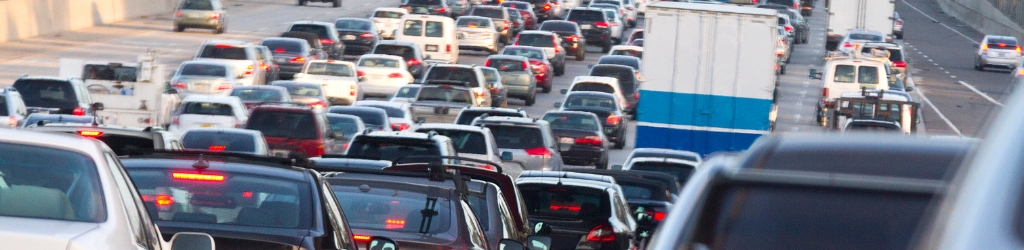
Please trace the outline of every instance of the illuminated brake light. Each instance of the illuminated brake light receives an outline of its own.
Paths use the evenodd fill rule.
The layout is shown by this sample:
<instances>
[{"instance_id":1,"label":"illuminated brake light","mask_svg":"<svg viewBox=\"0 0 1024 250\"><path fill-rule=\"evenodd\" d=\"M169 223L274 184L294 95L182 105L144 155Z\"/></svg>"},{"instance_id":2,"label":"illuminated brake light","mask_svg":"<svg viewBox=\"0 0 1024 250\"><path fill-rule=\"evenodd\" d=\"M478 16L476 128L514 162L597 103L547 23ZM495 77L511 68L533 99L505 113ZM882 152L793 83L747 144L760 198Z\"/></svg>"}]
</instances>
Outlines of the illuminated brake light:
<instances>
[{"instance_id":1,"label":"illuminated brake light","mask_svg":"<svg viewBox=\"0 0 1024 250\"><path fill-rule=\"evenodd\" d=\"M391 126L392 130L397 131L402 131L407 130L410 126L409 124L401 123L392 123Z\"/></svg>"},{"instance_id":2,"label":"illuminated brake light","mask_svg":"<svg viewBox=\"0 0 1024 250\"><path fill-rule=\"evenodd\" d=\"M221 83L218 87L217 89L218 91L229 90L233 88L231 84L227 83Z\"/></svg>"},{"instance_id":3,"label":"illuminated brake light","mask_svg":"<svg viewBox=\"0 0 1024 250\"><path fill-rule=\"evenodd\" d=\"M155 202L157 206L169 206L173 204L173 197L166 195L158 195Z\"/></svg>"},{"instance_id":4,"label":"illuminated brake light","mask_svg":"<svg viewBox=\"0 0 1024 250\"><path fill-rule=\"evenodd\" d=\"M369 241L371 238L371 236L363 235L354 235L353 238L357 241Z\"/></svg>"},{"instance_id":5,"label":"illuminated brake light","mask_svg":"<svg viewBox=\"0 0 1024 250\"><path fill-rule=\"evenodd\" d=\"M895 61L897 62L893 62L893 67L906 67L906 63L902 61Z\"/></svg>"},{"instance_id":6,"label":"illuminated brake light","mask_svg":"<svg viewBox=\"0 0 1024 250\"><path fill-rule=\"evenodd\" d=\"M601 28L608 28L609 26L608 22L600 21L599 22L595 22L594 26Z\"/></svg>"},{"instance_id":7,"label":"illuminated brake light","mask_svg":"<svg viewBox=\"0 0 1024 250\"><path fill-rule=\"evenodd\" d=\"M550 10L552 7L550 3L548 3L544 5L543 9L546 10Z\"/></svg>"},{"instance_id":8,"label":"illuminated brake light","mask_svg":"<svg viewBox=\"0 0 1024 250\"><path fill-rule=\"evenodd\" d=\"M243 198L252 198L253 196L253 192L243 192L242 195Z\"/></svg>"},{"instance_id":9,"label":"illuminated brake light","mask_svg":"<svg viewBox=\"0 0 1024 250\"><path fill-rule=\"evenodd\" d=\"M188 173L174 172L176 173L172 173L172 178L178 180L197 181L218 182L222 182L225 180L225 176L221 175L210 174Z\"/></svg>"},{"instance_id":10,"label":"illuminated brake light","mask_svg":"<svg viewBox=\"0 0 1024 250\"><path fill-rule=\"evenodd\" d=\"M581 208L580 206L576 206L566 205L565 206L561 205L550 205L549 208L549 210L556 210L554 211L561 210L566 210L572 212L578 212L582 209Z\"/></svg>"},{"instance_id":11,"label":"illuminated brake light","mask_svg":"<svg viewBox=\"0 0 1024 250\"><path fill-rule=\"evenodd\" d=\"M295 63L304 63L306 59L305 58L300 56L301 57L295 57L291 59L290 58L290 62Z\"/></svg>"},{"instance_id":12,"label":"illuminated brake light","mask_svg":"<svg viewBox=\"0 0 1024 250\"><path fill-rule=\"evenodd\" d=\"M248 65L245 73L247 75L251 75L253 72L253 67L252 65Z\"/></svg>"},{"instance_id":13,"label":"illuminated brake light","mask_svg":"<svg viewBox=\"0 0 1024 250\"><path fill-rule=\"evenodd\" d=\"M277 48L272 52L277 53L283 53L287 51L283 48Z\"/></svg>"},{"instance_id":14,"label":"illuminated brake light","mask_svg":"<svg viewBox=\"0 0 1024 250\"><path fill-rule=\"evenodd\" d=\"M655 221L662 221L666 217L666 213L664 212L656 211L658 212L654 212L653 215Z\"/></svg>"},{"instance_id":15,"label":"illuminated brake light","mask_svg":"<svg viewBox=\"0 0 1024 250\"><path fill-rule=\"evenodd\" d=\"M615 233L613 229L607 225L599 225L591 230L588 234L586 238L587 241L598 242L610 242L615 241Z\"/></svg>"},{"instance_id":16,"label":"illuminated brake light","mask_svg":"<svg viewBox=\"0 0 1024 250\"><path fill-rule=\"evenodd\" d=\"M848 42L845 42L843 45L843 47L848 48L853 47L853 44Z\"/></svg>"},{"instance_id":17,"label":"illuminated brake light","mask_svg":"<svg viewBox=\"0 0 1024 250\"><path fill-rule=\"evenodd\" d=\"M450 44L446 44L446 52L452 52L452 45Z\"/></svg>"},{"instance_id":18,"label":"illuminated brake light","mask_svg":"<svg viewBox=\"0 0 1024 250\"><path fill-rule=\"evenodd\" d=\"M494 171L496 168L494 166L490 165L480 165L479 167L484 169Z\"/></svg>"},{"instance_id":19,"label":"illuminated brake light","mask_svg":"<svg viewBox=\"0 0 1024 250\"><path fill-rule=\"evenodd\" d=\"M177 17L181 17L183 16L183 12L181 10L177 10L175 13L176 18Z\"/></svg>"},{"instance_id":20,"label":"illuminated brake light","mask_svg":"<svg viewBox=\"0 0 1024 250\"><path fill-rule=\"evenodd\" d=\"M362 38L372 38L374 37L373 34L369 33L364 33L359 36Z\"/></svg>"},{"instance_id":21,"label":"illuminated brake light","mask_svg":"<svg viewBox=\"0 0 1024 250\"><path fill-rule=\"evenodd\" d=\"M1015 51L1019 53L1023 51L1022 50L1020 46L1016 46L1015 49Z\"/></svg>"},{"instance_id":22,"label":"illuminated brake light","mask_svg":"<svg viewBox=\"0 0 1024 250\"><path fill-rule=\"evenodd\" d=\"M405 220L393 219L388 219L384 222L386 222L385 227L385 229L391 230L398 229L403 229L405 225L406 221Z\"/></svg>"},{"instance_id":23,"label":"illuminated brake light","mask_svg":"<svg viewBox=\"0 0 1024 250\"><path fill-rule=\"evenodd\" d=\"M788 32L794 31L792 30L794 29L793 26L787 25L783 27L785 28L784 29Z\"/></svg>"},{"instance_id":24,"label":"illuminated brake light","mask_svg":"<svg viewBox=\"0 0 1024 250\"><path fill-rule=\"evenodd\" d=\"M217 44L216 43L215 48L220 49L224 49L233 48L233 46L232 45L224 44Z\"/></svg>"},{"instance_id":25,"label":"illuminated brake light","mask_svg":"<svg viewBox=\"0 0 1024 250\"><path fill-rule=\"evenodd\" d=\"M326 45L330 45L334 44L334 41L328 38L320 38L319 40L321 44Z\"/></svg>"},{"instance_id":26,"label":"illuminated brake light","mask_svg":"<svg viewBox=\"0 0 1024 250\"><path fill-rule=\"evenodd\" d=\"M103 132L102 131L98 131L82 130L83 131L78 131L78 134L82 136L93 137L97 137L103 134Z\"/></svg>"},{"instance_id":27,"label":"illuminated brake light","mask_svg":"<svg viewBox=\"0 0 1024 250\"><path fill-rule=\"evenodd\" d=\"M406 62L408 67L409 66L420 65L421 63L422 62L418 59L414 58L415 59L411 59Z\"/></svg>"},{"instance_id":28,"label":"illuminated brake light","mask_svg":"<svg viewBox=\"0 0 1024 250\"><path fill-rule=\"evenodd\" d=\"M75 107L73 111L72 110L72 115L77 116L84 116L85 114L84 109L81 107Z\"/></svg>"},{"instance_id":29,"label":"illuminated brake light","mask_svg":"<svg viewBox=\"0 0 1024 250\"><path fill-rule=\"evenodd\" d=\"M588 137L580 138L576 138L574 142L575 144L580 145L588 145L599 146L603 145L603 143L600 137L596 136L586 136Z\"/></svg>"},{"instance_id":30,"label":"illuminated brake light","mask_svg":"<svg viewBox=\"0 0 1024 250\"><path fill-rule=\"evenodd\" d=\"M178 82L174 84L174 87L178 89L186 89L187 87L185 83L183 82Z\"/></svg>"},{"instance_id":31,"label":"illuminated brake light","mask_svg":"<svg viewBox=\"0 0 1024 250\"><path fill-rule=\"evenodd\" d=\"M639 99L639 92L635 92L633 96L633 99L636 101L640 100Z\"/></svg>"},{"instance_id":32,"label":"illuminated brake light","mask_svg":"<svg viewBox=\"0 0 1024 250\"><path fill-rule=\"evenodd\" d=\"M504 25L503 29L505 30L508 30L510 28L509 21L507 20L504 21Z\"/></svg>"},{"instance_id":33,"label":"illuminated brake light","mask_svg":"<svg viewBox=\"0 0 1024 250\"><path fill-rule=\"evenodd\" d=\"M226 146L220 145L211 145L213 146L209 146L208 149L210 151L222 151L226 149Z\"/></svg>"},{"instance_id":34,"label":"illuminated brake light","mask_svg":"<svg viewBox=\"0 0 1024 250\"><path fill-rule=\"evenodd\" d=\"M403 77L402 74L398 73L392 73L388 75L388 77L393 79L396 78L401 78Z\"/></svg>"},{"instance_id":35,"label":"illuminated brake light","mask_svg":"<svg viewBox=\"0 0 1024 250\"><path fill-rule=\"evenodd\" d=\"M606 122L606 123L610 124L615 125L619 124L621 121L621 117L615 115L611 115L607 117Z\"/></svg>"},{"instance_id":36,"label":"illuminated brake light","mask_svg":"<svg viewBox=\"0 0 1024 250\"><path fill-rule=\"evenodd\" d=\"M214 13L211 13L210 18L212 20L216 20L220 18L220 14L216 12L212 12Z\"/></svg>"},{"instance_id":37,"label":"illuminated brake light","mask_svg":"<svg viewBox=\"0 0 1024 250\"><path fill-rule=\"evenodd\" d=\"M529 155L532 156L543 156L544 158L548 158L552 155L550 151L547 148L543 147L540 147L536 148L532 148L523 150Z\"/></svg>"}]
</instances>

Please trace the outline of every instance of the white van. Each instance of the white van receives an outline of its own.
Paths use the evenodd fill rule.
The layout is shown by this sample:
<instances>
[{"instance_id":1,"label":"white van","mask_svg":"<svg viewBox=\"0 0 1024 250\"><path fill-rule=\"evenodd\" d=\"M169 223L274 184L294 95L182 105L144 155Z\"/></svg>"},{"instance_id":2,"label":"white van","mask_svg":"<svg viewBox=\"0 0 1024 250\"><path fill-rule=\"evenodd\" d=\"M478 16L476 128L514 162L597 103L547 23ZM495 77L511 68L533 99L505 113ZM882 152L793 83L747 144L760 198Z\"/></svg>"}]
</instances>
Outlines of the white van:
<instances>
[{"instance_id":1,"label":"white van","mask_svg":"<svg viewBox=\"0 0 1024 250\"><path fill-rule=\"evenodd\" d=\"M402 17L399 27L395 35L395 40L416 43L422 50L426 60L432 60L455 64L458 63L459 50L455 24L453 18L433 15L406 15Z\"/></svg>"},{"instance_id":2,"label":"white van","mask_svg":"<svg viewBox=\"0 0 1024 250\"><path fill-rule=\"evenodd\" d=\"M828 110L834 108L836 99L840 97L843 93L854 92L860 92L863 87L869 90L888 90L889 88L886 64L875 60L856 57L833 59L826 62L823 72L818 72L812 68L809 76L813 79L822 79L822 96L817 108L817 121L824 126L828 124Z\"/></svg>"}]
</instances>

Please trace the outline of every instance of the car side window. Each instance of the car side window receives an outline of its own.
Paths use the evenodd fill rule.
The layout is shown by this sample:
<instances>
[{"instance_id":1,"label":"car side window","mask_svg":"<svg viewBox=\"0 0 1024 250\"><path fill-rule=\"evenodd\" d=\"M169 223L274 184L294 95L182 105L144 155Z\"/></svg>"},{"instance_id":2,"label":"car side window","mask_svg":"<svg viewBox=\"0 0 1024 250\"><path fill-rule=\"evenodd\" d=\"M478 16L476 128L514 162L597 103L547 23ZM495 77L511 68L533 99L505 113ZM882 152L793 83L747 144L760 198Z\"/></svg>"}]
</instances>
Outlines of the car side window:
<instances>
[{"instance_id":1,"label":"car side window","mask_svg":"<svg viewBox=\"0 0 1024 250\"><path fill-rule=\"evenodd\" d=\"M335 237L333 249L343 249L352 243L352 239L349 239L347 236L352 234L343 226L347 223L344 223L345 217L341 210L334 192L326 182L321 182L321 189L323 189L324 198L324 204L327 208L327 214L331 221L334 228L334 237Z\"/></svg>"},{"instance_id":2,"label":"car side window","mask_svg":"<svg viewBox=\"0 0 1024 250\"><path fill-rule=\"evenodd\" d=\"M146 233L156 231L150 229L152 222L145 220L144 214L147 210L141 202L142 199L133 191L137 190L134 186L117 159L111 152L105 152L104 156L106 164L111 171L114 180L130 227L132 232L133 239L137 246L152 250L155 250L155 239L152 233Z\"/></svg>"},{"instance_id":3,"label":"car side window","mask_svg":"<svg viewBox=\"0 0 1024 250\"><path fill-rule=\"evenodd\" d=\"M484 236L484 232L481 227L478 220L473 212L472 208L464 201L460 201L459 203L462 208L461 208L464 220L467 222L467 231L469 231L470 241L476 246L485 246L486 239Z\"/></svg>"},{"instance_id":4,"label":"car side window","mask_svg":"<svg viewBox=\"0 0 1024 250\"><path fill-rule=\"evenodd\" d=\"M406 20L404 24L403 25L403 35L412 36L422 36L423 30L423 22L419 20Z\"/></svg>"},{"instance_id":5,"label":"car side window","mask_svg":"<svg viewBox=\"0 0 1024 250\"><path fill-rule=\"evenodd\" d=\"M502 224L502 228L503 238L515 238L519 236L515 234L516 230L509 208L504 199L502 193L498 187L493 184L489 184L495 188L496 192L495 200L496 200L498 204L498 208Z\"/></svg>"}]
</instances>

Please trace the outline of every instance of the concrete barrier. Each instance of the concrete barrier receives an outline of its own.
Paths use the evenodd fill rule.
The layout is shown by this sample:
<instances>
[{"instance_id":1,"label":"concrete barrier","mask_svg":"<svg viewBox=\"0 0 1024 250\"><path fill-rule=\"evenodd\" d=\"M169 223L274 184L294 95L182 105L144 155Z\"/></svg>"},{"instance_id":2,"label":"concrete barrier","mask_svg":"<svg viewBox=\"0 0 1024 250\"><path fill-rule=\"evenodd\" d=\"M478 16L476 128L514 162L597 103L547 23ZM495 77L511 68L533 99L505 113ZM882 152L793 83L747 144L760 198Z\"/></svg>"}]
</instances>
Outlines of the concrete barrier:
<instances>
[{"instance_id":1,"label":"concrete barrier","mask_svg":"<svg viewBox=\"0 0 1024 250\"><path fill-rule=\"evenodd\" d=\"M67 31L75 30L117 22L132 18L159 14L163 15L168 14L172 11L178 0L0 0L0 42L8 41Z\"/></svg>"},{"instance_id":2,"label":"concrete barrier","mask_svg":"<svg viewBox=\"0 0 1024 250\"><path fill-rule=\"evenodd\" d=\"M941 9L948 14L960 20L966 24L986 34L1015 36L1020 40L1024 40L1024 28L1014 22L1010 19L990 2L985 0L936 0Z\"/></svg>"}]
</instances>

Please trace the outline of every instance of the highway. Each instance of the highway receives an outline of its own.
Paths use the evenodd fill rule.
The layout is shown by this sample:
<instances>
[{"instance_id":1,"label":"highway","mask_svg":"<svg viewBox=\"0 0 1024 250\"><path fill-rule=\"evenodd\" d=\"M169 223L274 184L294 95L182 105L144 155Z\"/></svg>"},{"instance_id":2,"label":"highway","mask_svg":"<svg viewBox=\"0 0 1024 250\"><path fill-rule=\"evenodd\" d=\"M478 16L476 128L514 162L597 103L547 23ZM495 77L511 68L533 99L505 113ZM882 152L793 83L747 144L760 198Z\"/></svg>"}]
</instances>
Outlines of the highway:
<instances>
[{"instance_id":1,"label":"highway","mask_svg":"<svg viewBox=\"0 0 1024 250\"><path fill-rule=\"evenodd\" d=\"M398 0L358 2L348 1L339 9L320 4L305 7L295 6L294 1L278 0L247 1L224 0L229 12L229 25L226 34L215 35L206 30L188 30L179 34L171 31L170 13L164 16L141 18L110 25L16 41L0 44L0 85L8 85L20 75L57 75L59 58L77 58L89 60L118 60L131 61L148 49L155 49L168 70L174 70L181 62L191 58L202 41L214 39L231 39L257 42L261 38L280 35L292 21L303 20L331 21L340 17L364 17L375 7L398 6ZM925 0L909 0L897 2L897 8L905 22L906 31L903 41L911 69L912 80L909 84L917 88L913 93L922 104L924 133L977 137L1009 91L1007 70L976 71L972 68L974 45L984 35L939 12L937 5ZM823 63L825 18L824 2L819 0L812 16L808 17L812 33L808 44L797 44L785 75L779 76L780 106L776 132L819 132L824 130L814 122L814 109L821 92L820 80L808 79L809 69L820 69ZM538 102L531 107L523 107L523 101L512 100L510 106L523 108L532 116L539 117L564 97L558 90L568 87L574 77L587 74L600 55L598 47L589 47L586 61L567 60L566 75L556 77L554 91L548 94L538 94ZM632 149L634 130L631 123L627 148L612 153L609 163L618 165ZM464 50L459 62L466 64L482 64L487 54ZM648 50L648 56L657 56L657 50Z\"/></svg>"}]
</instances>

